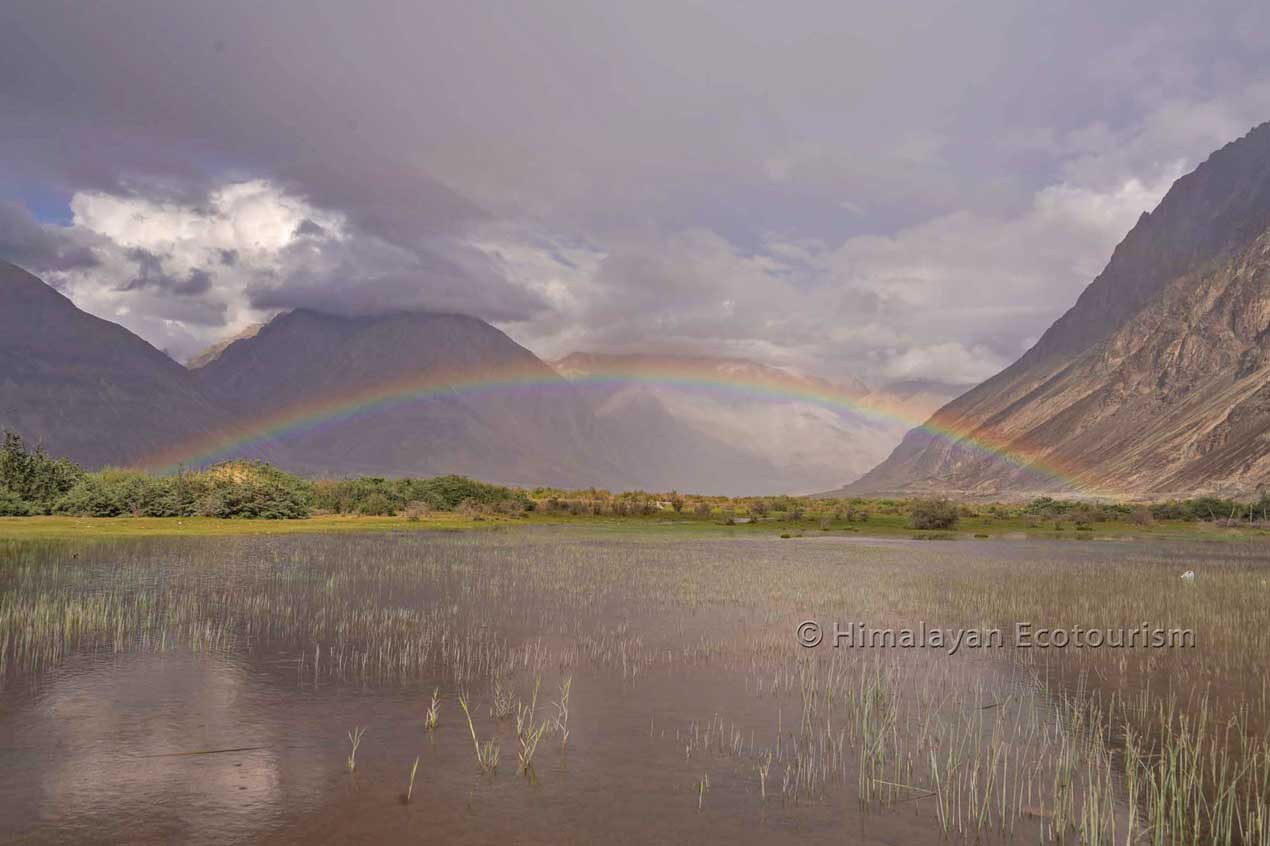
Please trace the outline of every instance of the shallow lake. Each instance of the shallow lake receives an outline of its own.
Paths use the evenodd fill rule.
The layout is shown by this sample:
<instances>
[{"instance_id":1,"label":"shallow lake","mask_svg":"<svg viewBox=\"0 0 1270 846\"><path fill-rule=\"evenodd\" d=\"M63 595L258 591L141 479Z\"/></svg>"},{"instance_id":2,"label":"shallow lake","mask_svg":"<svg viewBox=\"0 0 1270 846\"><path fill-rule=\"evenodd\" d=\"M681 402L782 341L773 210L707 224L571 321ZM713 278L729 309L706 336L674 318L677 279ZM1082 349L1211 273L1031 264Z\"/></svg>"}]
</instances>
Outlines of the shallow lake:
<instances>
[{"instance_id":1,"label":"shallow lake","mask_svg":"<svg viewBox=\"0 0 1270 846\"><path fill-rule=\"evenodd\" d=\"M1147 542L919 541L858 538L700 538L548 529L475 534L428 533L8 544L0 549L0 835L23 843L430 842L463 843L861 843L1022 842L1125 834L1142 800L1128 792L1107 738L1082 723L1088 702L1149 701L1213 702L1213 717L1266 708L1264 669L1270 549L1246 544L1155 544ZM1065 627L1187 627L1197 638L1193 648L1021 650L1011 640L1018 622ZM976 647L833 645L832 631L859 622L875 629L1002 630L1008 643ZM799 643L799 625L811 620L829 636L813 649ZM1252 736L1265 725L1251 718L1243 729ZM497 766L477 759L497 746ZM350 766L351 738L365 729ZM427 724L435 692L437 724Z\"/></svg>"}]
</instances>

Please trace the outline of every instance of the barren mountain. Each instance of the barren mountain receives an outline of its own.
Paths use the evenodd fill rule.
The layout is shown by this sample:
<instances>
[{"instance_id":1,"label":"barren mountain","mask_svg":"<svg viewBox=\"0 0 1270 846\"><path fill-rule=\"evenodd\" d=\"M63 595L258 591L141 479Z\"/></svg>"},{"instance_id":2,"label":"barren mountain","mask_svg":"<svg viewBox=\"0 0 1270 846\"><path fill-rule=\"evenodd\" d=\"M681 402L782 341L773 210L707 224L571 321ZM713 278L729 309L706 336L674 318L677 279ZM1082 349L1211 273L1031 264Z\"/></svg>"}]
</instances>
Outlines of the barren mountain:
<instances>
[{"instance_id":1,"label":"barren mountain","mask_svg":"<svg viewBox=\"0 0 1270 846\"><path fill-rule=\"evenodd\" d=\"M0 278L0 425L93 468L108 464L201 463L243 455L265 458L286 469L308 474L425 475L454 472L507 483L739 493L812 490L828 472L838 479L873 462L900 433L798 395L855 398L867 390L861 385L841 386L737 359L697 361L695 376L742 389L701 393L674 382L591 381L581 376L617 366L617 361L574 356L571 383L494 327L460 315L412 313L350 319L301 309L218 345L188 370L121 327L84 313L58 292L16 267L4 265ZM656 364L684 369L684 360Z\"/></svg>"},{"instance_id":2,"label":"barren mountain","mask_svg":"<svg viewBox=\"0 0 1270 846\"><path fill-rule=\"evenodd\" d=\"M676 486L692 490L717 490L734 493L804 493L834 485L875 465L898 441L913 418L895 418L893 411L924 401L916 392L905 397L872 394L867 386L854 378L835 383L787 369L739 359L660 355L610 355L575 353L554 363L558 371L575 381L593 405L598 416L619 429L618 440L665 464L660 472L684 481ZM870 401L880 402L887 414L877 413ZM725 448L731 457L718 455Z\"/></svg>"},{"instance_id":3,"label":"barren mountain","mask_svg":"<svg viewBox=\"0 0 1270 846\"><path fill-rule=\"evenodd\" d=\"M32 444L40 443L52 454L65 456L89 466L132 463L225 423L225 415L201 396L179 364L124 328L81 311L69 299L27 272L11 264L0 262L0 428L16 431Z\"/></svg>"},{"instance_id":4,"label":"barren mountain","mask_svg":"<svg viewBox=\"0 0 1270 846\"><path fill-rule=\"evenodd\" d=\"M1201 491L1248 492L1270 479L1267 363L1270 296L1267 287L1267 231L1270 227L1270 123L1219 150L1193 172L1177 180L1155 211L1144 215L1116 249L1109 265L1019 362L935 412L927 430L913 430L883 463L846 489L851 492L949 491L989 495L1005 492L1080 491L1126 494L1190 494ZM958 433L955 437L930 434L929 430Z\"/></svg>"},{"instance_id":5,"label":"barren mountain","mask_svg":"<svg viewBox=\"0 0 1270 846\"><path fill-rule=\"evenodd\" d=\"M569 384L527 350L490 325L467 316L421 313L351 318L300 310L277 317L253 337L229 344L220 356L193 373L206 392L248 425L266 420L287 452L281 465L298 473L424 475L457 472L507 484L613 485L623 479L589 410Z\"/></svg>"}]
</instances>

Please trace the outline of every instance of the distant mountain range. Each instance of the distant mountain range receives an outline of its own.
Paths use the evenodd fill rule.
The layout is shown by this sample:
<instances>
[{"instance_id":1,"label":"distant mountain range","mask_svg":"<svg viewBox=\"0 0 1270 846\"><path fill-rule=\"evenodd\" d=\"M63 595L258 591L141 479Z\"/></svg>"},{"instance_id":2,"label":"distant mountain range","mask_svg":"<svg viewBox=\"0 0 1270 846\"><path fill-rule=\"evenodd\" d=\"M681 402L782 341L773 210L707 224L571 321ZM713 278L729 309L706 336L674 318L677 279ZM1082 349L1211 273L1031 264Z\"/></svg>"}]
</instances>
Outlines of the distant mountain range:
<instances>
[{"instance_id":1,"label":"distant mountain range","mask_svg":"<svg viewBox=\"0 0 1270 846\"><path fill-rule=\"evenodd\" d=\"M620 443L641 445L640 453L665 462L657 477L720 478L728 489L780 492L807 492L838 484L875 466L913 423L958 392L957 387L904 384L896 391L872 390L860 380L829 381L793 370L739 359L665 355L610 355L575 353L553 363L557 370L576 384L599 418L617 430Z\"/></svg>"},{"instance_id":2,"label":"distant mountain range","mask_svg":"<svg viewBox=\"0 0 1270 846\"><path fill-rule=\"evenodd\" d=\"M876 390L849 378L831 382L787 369L737 359L576 353L549 365L484 321L460 315L413 313L351 318L297 309L214 347L184 368L119 325L88 315L55 290L13 265L0 263L0 426L93 468L109 464L175 467L246 455L306 474L427 475L454 472L507 483L737 494L824 491L848 495L937 492L988 497L1059 493L1157 496L1249 493L1270 481L1270 123L1216 152L1192 173L1179 179L1152 213L1144 214L1079 300L1018 362L972 390L917 380Z\"/></svg>"},{"instance_id":3,"label":"distant mountain range","mask_svg":"<svg viewBox=\"0 0 1270 846\"><path fill-rule=\"evenodd\" d=\"M988 496L1027 492L1081 492L1159 496L1250 492L1270 482L1270 124L1264 124L1222 149L1174 184L1154 212L1144 214L1114 252L1108 266L1020 361L936 411L926 425L911 432L884 462L842 492L861 493L937 491Z\"/></svg>"},{"instance_id":4,"label":"distant mountain range","mask_svg":"<svg viewBox=\"0 0 1270 846\"><path fill-rule=\"evenodd\" d=\"M888 397L853 381L839 384L739 359L573 354L552 367L490 325L467 316L420 313L351 318L304 310L291 311L217 345L182 367L124 328L84 313L59 293L16 266L2 265L0 280L0 425L92 468L112 464L168 468L248 455L309 475L429 475L453 472L513 484L745 493L810 492L862 473L883 457L919 412L935 407L928 385Z\"/></svg>"}]
</instances>

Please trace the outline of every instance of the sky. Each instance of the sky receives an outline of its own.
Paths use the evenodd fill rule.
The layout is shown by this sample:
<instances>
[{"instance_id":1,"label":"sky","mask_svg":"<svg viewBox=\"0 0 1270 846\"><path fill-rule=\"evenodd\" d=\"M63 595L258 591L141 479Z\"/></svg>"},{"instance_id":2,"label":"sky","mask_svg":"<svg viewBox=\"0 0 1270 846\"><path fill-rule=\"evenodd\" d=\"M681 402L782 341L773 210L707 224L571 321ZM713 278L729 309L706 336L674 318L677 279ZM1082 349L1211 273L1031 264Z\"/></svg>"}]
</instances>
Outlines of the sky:
<instances>
[{"instance_id":1,"label":"sky","mask_svg":"<svg viewBox=\"0 0 1270 846\"><path fill-rule=\"evenodd\" d=\"M307 307L354 315L413 309L469 313L490 321L546 359L578 350L736 356L797 368L831 379L980 381L1016 359L1077 298L1142 212L1154 207L1174 179L1270 115L1270 4L1258 2L830 2L362 2L74 3L10 0L0 13L0 256L35 272L91 313L119 322L179 360L285 309Z\"/></svg>"}]
</instances>

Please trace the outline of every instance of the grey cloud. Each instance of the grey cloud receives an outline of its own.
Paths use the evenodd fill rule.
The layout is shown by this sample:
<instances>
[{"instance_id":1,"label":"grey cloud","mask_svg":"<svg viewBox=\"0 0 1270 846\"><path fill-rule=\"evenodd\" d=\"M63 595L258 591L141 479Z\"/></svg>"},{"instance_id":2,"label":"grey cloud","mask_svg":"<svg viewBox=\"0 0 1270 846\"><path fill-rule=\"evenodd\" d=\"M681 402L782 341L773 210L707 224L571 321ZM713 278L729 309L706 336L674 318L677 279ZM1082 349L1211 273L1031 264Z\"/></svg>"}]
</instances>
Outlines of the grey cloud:
<instances>
[{"instance_id":1,"label":"grey cloud","mask_svg":"<svg viewBox=\"0 0 1270 846\"><path fill-rule=\"evenodd\" d=\"M144 311L147 318L175 321L191 325L200 329L210 327L223 327L226 323L227 308L224 303L214 301L189 298L166 298L154 297Z\"/></svg>"},{"instance_id":2,"label":"grey cloud","mask_svg":"<svg viewBox=\"0 0 1270 846\"><path fill-rule=\"evenodd\" d=\"M133 291L144 288L151 288L183 297L193 297L205 294L212 288L212 276L206 269L194 268L183 276L174 276L164 270L161 257L145 249L136 248L126 251L125 256L137 265L137 273L116 290ZM224 312L223 304L220 310Z\"/></svg>"},{"instance_id":3,"label":"grey cloud","mask_svg":"<svg viewBox=\"0 0 1270 846\"><path fill-rule=\"evenodd\" d=\"M249 278L228 310L315 307L348 312L410 308L463 311L504 323L533 344L605 347L660 344L797 357L843 368L890 362L905 373L947 343L991 363L1007 359L1066 307L1108 254L1120 217L1098 220L1098 204L1133 179L1151 184L1270 116L1270 40L1254 35L1267 14L1253 0L1134 0L1114 6L989 0L971 7L942 0L914 4L810 2L793 11L775 4L433 2L425 5L272 2L79 4L61 0L18 0L7 5L0 31L0 184L32 183L65 193L94 190L196 207L218 186L260 178L341 219L339 239L325 221L303 220L276 267L226 249L193 275L127 274L117 261L99 284L130 287L100 308L127 306L139 331L173 331L137 315L206 306L201 326L225 306L221 277ZM62 233L0 206L0 248L65 271L95 256L78 233ZM521 241L575 239L602 255L592 276L565 260L525 268L495 261L470 242L505 228L522 233ZM1086 223L1036 207L1052 188L1093 190Z\"/></svg>"},{"instance_id":4,"label":"grey cloud","mask_svg":"<svg viewBox=\"0 0 1270 846\"><path fill-rule=\"evenodd\" d=\"M303 236L322 237L326 235L326 230L320 225L309 219L304 219L294 232L298 236Z\"/></svg>"},{"instance_id":5,"label":"grey cloud","mask_svg":"<svg viewBox=\"0 0 1270 846\"><path fill-rule=\"evenodd\" d=\"M95 267L96 260L88 244L63 226L40 224L24 206L0 199L0 258L37 272L58 271Z\"/></svg>"},{"instance_id":6,"label":"grey cloud","mask_svg":"<svg viewBox=\"0 0 1270 846\"><path fill-rule=\"evenodd\" d=\"M509 285L489 265L488 259L472 250L437 243L430 249L419 247L408 249L364 236L317 243L299 242L281 254L284 274L263 277L246 291L249 301L256 309L269 310L302 307L342 314L361 315L408 310L473 313L494 321L527 321L545 307L543 302L526 290Z\"/></svg>"},{"instance_id":7,"label":"grey cloud","mask_svg":"<svg viewBox=\"0 0 1270 846\"><path fill-rule=\"evenodd\" d=\"M200 183L221 163L282 177L323 205L349 208L365 229L400 241L400 227L439 231L485 213L522 213L605 226L640 217L642 209L673 217L686 201L738 182L768 199L863 194L873 209L891 205L892 223L980 199L996 136L1023 128L1065 131L1097 121L1099 108L1131 116L1138 97L1155 109L1161 90L1186 98L1229 90L1259 74L1265 47L1248 41L1233 23L1253 4L1231 0L1199 8L1177 1L1124 3L1113 15L1100 5L1053 7L995 0L973 10L938 1L904 8L819 2L793 13L774 6L548 3L512 8L475 3L437 3L413 11L381 4L355 7L330 3L317 14L310 3L182 5L143 1L112 8L42 2L11 3L0 59L6 114L23 113L24 157L81 184L124 186L146 172ZM147 50L122 49L114 33L125 30ZM1130 64L1112 59L1132 47Z\"/></svg>"}]
</instances>

